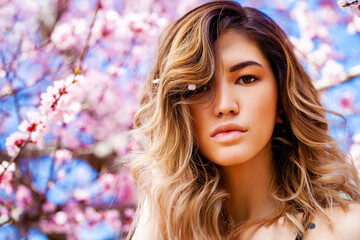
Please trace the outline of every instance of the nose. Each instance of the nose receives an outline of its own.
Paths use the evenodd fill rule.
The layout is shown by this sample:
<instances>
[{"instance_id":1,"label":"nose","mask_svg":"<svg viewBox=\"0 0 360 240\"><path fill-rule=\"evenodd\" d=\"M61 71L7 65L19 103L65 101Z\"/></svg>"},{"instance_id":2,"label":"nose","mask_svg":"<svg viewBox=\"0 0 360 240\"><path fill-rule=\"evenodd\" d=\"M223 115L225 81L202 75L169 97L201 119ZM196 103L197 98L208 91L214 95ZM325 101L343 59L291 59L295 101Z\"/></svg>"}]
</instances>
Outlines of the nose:
<instances>
[{"instance_id":1,"label":"nose","mask_svg":"<svg viewBox=\"0 0 360 240\"><path fill-rule=\"evenodd\" d=\"M235 115L239 113L239 105L238 98L233 90L234 86L233 86L229 84L224 81L221 81L221 83L217 84L216 89L216 93L214 101L214 114L218 117L219 117L226 115Z\"/></svg>"}]
</instances>

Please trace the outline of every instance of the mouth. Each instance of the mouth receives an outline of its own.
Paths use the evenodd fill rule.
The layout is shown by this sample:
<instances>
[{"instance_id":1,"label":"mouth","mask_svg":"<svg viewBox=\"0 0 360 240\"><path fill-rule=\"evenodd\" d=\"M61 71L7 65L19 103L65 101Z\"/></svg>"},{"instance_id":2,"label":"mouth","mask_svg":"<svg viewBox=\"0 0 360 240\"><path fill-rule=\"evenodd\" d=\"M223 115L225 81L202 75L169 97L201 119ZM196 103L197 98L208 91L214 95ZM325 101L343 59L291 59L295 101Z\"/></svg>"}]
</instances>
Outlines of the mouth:
<instances>
[{"instance_id":1,"label":"mouth","mask_svg":"<svg viewBox=\"0 0 360 240\"><path fill-rule=\"evenodd\" d=\"M212 138L217 141L222 142L230 142L238 139L247 132L247 129L244 128L236 124L230 123L232 124L228 124L222 125L216 128L211 134L211 138Z\"/></svg>"}]
</instances>

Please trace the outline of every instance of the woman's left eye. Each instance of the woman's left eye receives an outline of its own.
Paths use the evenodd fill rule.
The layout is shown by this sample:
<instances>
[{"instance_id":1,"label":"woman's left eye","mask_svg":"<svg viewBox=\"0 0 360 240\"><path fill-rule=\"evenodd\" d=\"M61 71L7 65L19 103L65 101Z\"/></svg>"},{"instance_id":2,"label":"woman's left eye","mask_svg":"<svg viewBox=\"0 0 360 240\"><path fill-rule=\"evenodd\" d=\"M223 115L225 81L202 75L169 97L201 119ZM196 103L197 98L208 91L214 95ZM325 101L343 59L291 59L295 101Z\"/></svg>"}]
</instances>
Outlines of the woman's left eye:
<instances>
[{"instance_id":1,"label":"woman's left eye","mask_svg":"<svg viewBox=\"0 0 360 240\"><path fill-rule=\"evenodd\" d=\"M246 75L246 76L239 77L236 82L242 84L249 84L255 82L257 79L258 81L258 78L254 76L250 75Z\"/></svg>"}]
</instances>

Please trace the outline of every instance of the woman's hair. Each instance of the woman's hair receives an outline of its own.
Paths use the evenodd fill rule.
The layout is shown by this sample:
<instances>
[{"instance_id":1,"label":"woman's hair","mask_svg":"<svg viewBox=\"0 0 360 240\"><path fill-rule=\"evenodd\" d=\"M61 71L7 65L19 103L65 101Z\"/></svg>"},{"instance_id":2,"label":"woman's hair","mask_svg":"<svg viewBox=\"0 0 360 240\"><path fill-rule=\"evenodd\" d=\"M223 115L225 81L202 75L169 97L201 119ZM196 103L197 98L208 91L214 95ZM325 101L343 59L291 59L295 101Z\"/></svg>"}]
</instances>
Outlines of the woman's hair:
<instances>
[{"instance_id":1,"label":"woman's hair","mask_svg":"<svg viewBox=\"0 0 360 240\"><path fill-rule=\"evenodd\" d=\"M134 120L136 131L140 133L143 139L139 151L129 163L132 173L138 184L139 192L144 194L148 200L151 219L147 224L152 234L148 239L231 239L247 226L258 223L268 226L282 217L297 230L304 232L302 221L308 215L316 215L331 220L323 209L337 205L345 209L349 200L360 200L358 174L348 156L340 150L336 142L328 133L328 125L325 113L332 113L321 106L319 94L312 84L311 80L295 56L293 46L281 28L269 17L256 9L243 7L233 1L212 1L193 9L170 26L160 40L157 59L146 81L139 109ZM280 207L267 218L235 225L225 207L229 197L224 179L217 165L208 160L198 152L196 136L193 129L189 106L194 101L193 94L188 89L189 83L198 86L213 84L215 68L214 43L225 31L233 30L254 41L270 63L278 85L279 102L278 107L283 123L275 126L272 141L274 174L273 183L275 189L273 197ZM142 211L145 196L141 195L139 199L138 213ZM303 219L298 218L299 213Z\"/></svg>"}]
</instances>

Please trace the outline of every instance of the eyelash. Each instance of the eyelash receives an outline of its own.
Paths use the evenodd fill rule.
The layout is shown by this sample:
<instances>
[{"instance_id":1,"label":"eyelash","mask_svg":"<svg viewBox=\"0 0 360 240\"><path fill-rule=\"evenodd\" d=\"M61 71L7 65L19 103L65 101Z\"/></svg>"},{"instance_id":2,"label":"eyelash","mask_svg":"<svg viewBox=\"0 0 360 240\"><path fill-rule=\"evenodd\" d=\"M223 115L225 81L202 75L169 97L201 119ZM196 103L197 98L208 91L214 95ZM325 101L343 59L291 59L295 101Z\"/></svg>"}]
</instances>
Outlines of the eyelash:
<instances>
[{"instance_id":1,"label":"eyelash","mask_svg":"<svg viewBox=\"0 0 360 240\"><path fill-rule=\"evenodd\" d=\"M239 77L236 81L237 82L241 81L240 84L250 84L258 80L258 78L252 75L247 75ZM249 82L244 82L244 79L249 80L251 81Z\"/></svg>"},{"instance_id":2,"label":"eyelash","mask_svg":"<svg viewBox=\"0 0 360 240\"><path fill-rule=\"evenodd\" d=\"M247 75L239 77L236 81L236 83L240 81L239 80L243 79L241 83L239 84L244 84L244 85L253 83L254 82L258 80L258 78L252 75ZM201 86L195 90L194 90L193 94L196 95L202 93L204 93L210 90L210 86L207 85L203 85ZM249 80L250 78L250 82L244 82L244 78L245 79Z\"/></svg>"}]
</instances>

